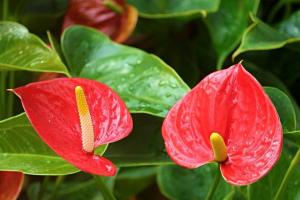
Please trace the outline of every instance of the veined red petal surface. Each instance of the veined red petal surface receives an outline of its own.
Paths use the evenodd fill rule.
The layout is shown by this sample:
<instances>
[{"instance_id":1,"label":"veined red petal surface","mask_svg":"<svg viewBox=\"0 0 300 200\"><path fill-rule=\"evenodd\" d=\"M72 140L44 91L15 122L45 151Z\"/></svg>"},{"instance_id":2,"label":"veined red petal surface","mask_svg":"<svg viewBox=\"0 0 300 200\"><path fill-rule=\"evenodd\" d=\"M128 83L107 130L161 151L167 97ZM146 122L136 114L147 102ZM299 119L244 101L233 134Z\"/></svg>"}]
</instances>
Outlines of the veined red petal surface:
<instances>
[{"instance_id":1,"label":"veined red petal surface","mask_svg":"<svg viewBox=\"0 0 300 200\"><path fill-rule=\"evenodd\" d=\"M222 136L227 147L228 158L225 162L221 163L220 168L223 176L227 182L237 185L246 185L254 182L266 174L272 167L278 159L280 155L282 146L282 127L276 110L271 101L255 78L245 70L241 64L236 64L230 68L212 73L205 78L180 101L170 110L163 124L162 131L167 151L171 158L178 164L190 168L195 168L209 162L214 161L214 157L209 138L212 132L217 132Z\"/></svg>"},{"instance_id":2,"label":"veined red petal surface","mask_svg":"<svg viewBox=\"0 0 300 200\"><path fill-rule=\"evenodd\" d=\"M70 0L68 9L65 15L62 28L63 30L72 25L77 24L85 25L91 27L95 28L103 32L114 40L117 40L117 42L122 42L126 40L129 36L133 30L136 24L137 16L137 12L131 7L126 4L124 0L113 0L123 9L123 13L118 13L114 11L107 7L103 4L104 0Z\"/></svg>"},{"instance_id":3,"label":"veined red petal surface","mask_svg":"<svg viewBox=\"0 0 300 200\"><path fill-rule=\"evenodd\" d=\"M14 200L18 197L23 185L24 178L24 174L20 172L8 172L0 171L0 200Z\"/></svg>"},{"instance_id":4,"label":"veined red petal surface","mask_svg":"<svg viewBox=\"0 0 300 200\"><path fill-rule=\"evenodd\" d=\"M82 146L80 121L75 96L75 87L80 86L83 88L86 98L92 120L94 135L94 144L95 148L102 144L110 143L121 139L127 136L132 129L132 119L125 105L118 95L107 86L98 82L90 80L78 78L61 78L48 81L39 82L31 84L15 89L14 92L20 97L26 113L33 126L42 139L59 155L80 169L89 173L106 176L110 176L115 174L115 166L108 160L102 157L84 151Z\"/></svg>"}]
</instances>

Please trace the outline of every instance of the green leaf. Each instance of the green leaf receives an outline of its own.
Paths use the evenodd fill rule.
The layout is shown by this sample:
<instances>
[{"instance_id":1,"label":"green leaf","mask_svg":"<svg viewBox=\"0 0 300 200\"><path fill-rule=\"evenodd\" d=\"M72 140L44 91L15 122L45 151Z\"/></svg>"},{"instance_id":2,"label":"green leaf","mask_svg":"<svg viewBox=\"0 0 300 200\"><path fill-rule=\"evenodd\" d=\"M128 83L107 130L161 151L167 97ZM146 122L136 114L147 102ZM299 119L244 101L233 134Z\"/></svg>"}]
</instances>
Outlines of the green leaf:
<instances>
[{"instance_id":1,"label":"green leaf","mask_svg":"<svg viewBox=\"0 0 300 200\"><path fill-rule=\"evenodd\" d=\"M114 193L117 199L119 200L123 199L126 200L142 191L149 186L155 182L155 178L157 170L157 167L133 167L135 168L129 167L131 168L121 168L115 180Z\"/></svg>"},{"instance_id":2,"label":"green leaf","mask_svg":"<svg viewBox=\"0 0 300 200\"><path fill-rule=\"evenodd\" d=\"M269 174L259 181L249 186L249 200L264 199L274 199L274 198L287 169L289 166L291 160L291 156L289 154L286 149L284 149L281 155L280 159L275 166L269 173ZM300 178L300 172L299 170L295 170L291 179L289 180L287 190L283 192L284 199L290 200L294 200L299 199L300 192L299 188L300 184L299 180ZM283 200L283 198L279 198L281 199Z\"/></svg>"},{"instance_id":3,"label":"green leaf","mask_svg":"<svg viewBox=\"0 0 300 200\"><path fill-rule=\"evenodd\" d=\"M284 19L281 23L280 22L276 28L278 29L278 31L293 38L300 38L300 10L298 10L290 16L285 20Z\"/></svg>"},{"instance_id":4,"label":"green leaf","mask_svg":"<svg viewBox=\"0 0 300 200\"><path fill-rule=\"evenodd\" d=\"M79 170L68 163L61 158L56 155L39 137L34 131L25 114L21 114L19 115L0 122L0 170L5 171L20 171L26 174L39 175L62 175L75 173L79 171Z\"/></svg>"},{"instance_id":5,"label":"green leaf","mask_svg":"<svg viewBox=\"0 0 300 200\"><path fill-rule=\"evenodd\" d=\"M213 44L218 56L217 66L219 70L222 66L226 58L234 49L239 43L241 38L244 31L247 27L248 23L248 17L250 12L253 8L253 1L251 0L241 1L231 0L221 1L220 9L215 13L209 14L207 18L206 17L206 22L212 38Z\"/></svg>"},{"instance_id":6,"label":"green leaf","mask_svg":"<svg viewBox=\"0 0 300 200\"><path fill-rule=\"evenodd\" d=\"M233 58L234 58L240 54L247 51L260 50L266 50L280 48L287 44L296 42L300 41L300 10L292 15L287 19L281 22L276 28L272 27L256 18L252 20L254 20L253 24L249 26L243 35L241 44L235 52L234 51Z\"/></svg>"},{"instance_id":7,"label":"green leaf","mask_svg":"<svg viewBox=\"0 0 300 200\"><path fill-rule=\"evenodd\" d=\"M63 73L68 75L68 71L58 56L53 50L48 47L36 36L28 32L28 30L23 26L19 24L12 22L0 22L0 71L7 70L25 70L39 72L52 72Z\"/></svg>"},{"instance_id":8,"label":"green leaf","mask_svg":"<svg viewBox=\"0 0 300 200\"><path fill-rule=\"evenodd\" d=\"M162 18L181 17L193 15L197 15L201 14L204 15L208 12L213 12L217 10L220 4L220 0L191 0L187 1L177 0L150 0L152 1L146 0L128 0L128 3L131 4L137 8L140 16L148 18Z\"/></svg>"},{"instance_id":9,"label":"green leaf","mask_svg":"<svg viewBox=\"0 0 300 200\"><path fill-rule=\"evenodd\" d=\"M168 199L175 200L205 199L208 192L214 181L214 177L217 173L218 167L213 163L211 163L200 167L196 169L185 169L175 165L173 166L161 166L159 169L157 179L159 187L161 191ZM215 200L219 199L223 199L231 191L231 186L228 184L221 178L217 188L212 198Z\"/></svg>"},{"instance_id":10,"label":"green leaf","mask_svg":"<svg viewBox=\"0 0 300 200\"><path fill-rule=\"evenodd\" d=\"M124 139L115 143L111 143L107 149L103 156L107 158L120 167L133 166L141 166L163 164L172 164L165 150L164 142L161 135L161 131L162 119L142 114L137 114L133 116L134 128L130 135Z\"/></svg>"},{"instance_id":11,"label":"green leaf","mask_svg":"<svg viewBox=\"0 0 300 200\"><path fill-rule=\"evenodd\" d=\"M275 106L280 118L284 131L292 131L296 129L296 114L292 103L288 96L280 90L276 88L270 87L264 87L265 90L268 95L271 99L273 103Z\"/></svg>"},{"instance_id":12,"label":"green leaf","mask_svg":"<svg viewBox=\"0 0 300 200\"><path fill-rule=\"evenodd\" d=\"M168 111L189 89L187 85L182 81L175 71L154 55L148 54L141 50L135 48L129 47L112 42L106 36L95 30L81 26L73 26L65 31L62 37L62 49L68 64L71 68L73 75L96 80L105 83L114 89L122 98L132 113L146 113L163 117Z\"/></svg>"},{"instance_id":13,"label":"green leaf","mask_svg":"<svg viewBox=\"0 0 300 200\"><path fill-rule=\"evenodd\" d=\"M300 130L294 130L296 131L284 132L284 138L287 139L298 146L300 146Z\"/></svg>"}]
</instances>

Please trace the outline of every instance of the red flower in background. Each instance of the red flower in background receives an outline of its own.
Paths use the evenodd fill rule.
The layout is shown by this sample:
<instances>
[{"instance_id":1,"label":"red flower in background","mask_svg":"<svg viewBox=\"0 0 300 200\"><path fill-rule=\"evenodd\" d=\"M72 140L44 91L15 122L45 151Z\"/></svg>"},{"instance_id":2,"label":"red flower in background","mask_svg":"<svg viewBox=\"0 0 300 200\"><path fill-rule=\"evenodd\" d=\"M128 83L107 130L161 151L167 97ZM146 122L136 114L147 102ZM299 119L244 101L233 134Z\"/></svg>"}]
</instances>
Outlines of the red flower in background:
<instances>
[{"instance_id":1,"label":"red flower in background","mask_svg":"<svg viewBox=\"0 0 300 200\"><path fill-rule=\"evenodd\" d=\"M107 35L111 37L114 41L122 43L128 38L135 28L138 16L137 12L135 8L131 6L126 4L124 0L70 0L68 9L65 15L63 25L63 30L70 26L75 24L79 24L89 26L97 29L103 32ZM119 8L113 11L112 7Z\"/></svg>"},{"instance_id":2,"label":"red flower in background","mask_svg":"<svg viewBox=\"0 0 300 200\"><path fill-rule=\"evenodd\" d=\"M0 200L14 200L18 197L23 185L24 178L24 174L20 172L12 172L0 171Z\"/></svg>"},{"instance_id":3,"label":"red flower in background","mask_svg":"<svg viewBox=\"0 0 300 200\"><path fill-rule=\"evenodd\" d=\"M127 136L132 129L132 119L125 105L118 95L107 86L98 82L90 80L78 78L61 78L48 81L33 83L13 90L14 93L20 97L25 111L34 128L42 139L47 144L59 155L80 169L90 173L105 176L111 176L115 174L116 170L112 162L104 158L93 153L95 148L101 145L117 141Z\"/></svg>"},{"instance_id":4,"label":"red flower in background","mask_svg":"<svg viewBox=\"0 0 300 200\"><path fill-rule=\"evenodd\" d=\"M168 154L179 165L189 168L196 168L209 162L215 161L220 163L220 168L222 175L228 183L238 185L244 185L252 183L256 181L270 171L273 166L280 156L282 145L282 127L277 112L271 101L264 91L260 84L245 70L241 64L236 64L230 68L212 73L205 78L170 110L163 124L162 132Z\"/></svg>"}]
</instances>

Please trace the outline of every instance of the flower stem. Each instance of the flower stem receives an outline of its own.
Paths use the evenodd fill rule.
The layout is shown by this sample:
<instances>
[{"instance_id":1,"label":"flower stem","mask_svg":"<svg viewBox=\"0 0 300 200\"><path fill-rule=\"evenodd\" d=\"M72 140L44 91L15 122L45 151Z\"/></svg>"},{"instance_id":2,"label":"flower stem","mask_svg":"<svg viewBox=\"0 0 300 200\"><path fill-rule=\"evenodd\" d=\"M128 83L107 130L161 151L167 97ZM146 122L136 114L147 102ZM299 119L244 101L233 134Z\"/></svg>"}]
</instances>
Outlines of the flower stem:
<instances>
[{"instance_id":1,"label":"flower stem","mask_svg":"<svg viewBox=\"0 0 300 200\"><path fill-rule=\"evenodd\" d=\"M57 192L59 188L59 187L63 181L65 177L66 176L57 176L56 178L54 187L52 191L51 195L48 200L52 200L56 199Z\"/></svg>"},{"instance_id":2,"label":"flower stem","mask_svg":"<svg viewBox=\"0 0 300 200\"><path fill-rule=\"evenodd\" d=\"M296 154L290 164L289 167L286 172L282 182L281 183L279 188L274 199L274 200L278 200L281 196L283 192L287 186L287 185L289 181L290 177L292 177L292 175L294 171L297 167L297 166L300 162L300 148L299 148Z\"/></svg>"},{"instance_id":3,"label":"flower stem","mask_svg":"<svg viewBox=\"0 0 300 200\"><path fill-rule=\"evenodd\" d=\"M213 183L205 199L206 200L211 200L216 190L220 180L221 176L219 169L217 169L217 172Z\"/></svg>"},{"instance_id":4,"label":"flower stem","mask_svg":"<svg viewBox=\"0 0 300 200\"><path fill-rule=\"evenodd\" d=\"M13 114L14 99L14 95L11 93L6 94L8 95L7 100L7 108L6 117L11 117ZM9 72L9 86L8 84L9 89L10 89L14 88L15 78L15 73L16 72L13 71ZM8 89L7 87L6 89Z\"/></svg>"},{"instance_id":5,"label":"flower stem","mask_svg":"<svg viewBox=\"0 0 300 200\"><path fill-rule=\"evenodd\" d=\"M5 20L7 20L8 14L8 6L9 8L8 0L3 0L2 9L3 9L2 12L2 18L3 22Z\"/></svg>"},{"instance_id":6,"label":"flower stem","mask_svg":"<svg viewBox=\"0 0 300 200\"><path fill-rule=\"evenodd\" d=\"M116 199L110 190L104 182L103 178L99 176L94 176L94 178L98 186L99 187L104 198L104 199L109 200L116 200Z\"/></svg>"},{"instance_id":7,"label":"flower stem","mask_svg":"<svg viewBox=\"0 0 300 200\"><path fill-rule=\"evenodd\" d=\"M6 116L6 111L5 107L6 109L5 103L6 97L5 99L6 93L6 78L7 72L3 71L4 72L0 72L0 120L5 118Z\"/></svg>"}]
</instances>

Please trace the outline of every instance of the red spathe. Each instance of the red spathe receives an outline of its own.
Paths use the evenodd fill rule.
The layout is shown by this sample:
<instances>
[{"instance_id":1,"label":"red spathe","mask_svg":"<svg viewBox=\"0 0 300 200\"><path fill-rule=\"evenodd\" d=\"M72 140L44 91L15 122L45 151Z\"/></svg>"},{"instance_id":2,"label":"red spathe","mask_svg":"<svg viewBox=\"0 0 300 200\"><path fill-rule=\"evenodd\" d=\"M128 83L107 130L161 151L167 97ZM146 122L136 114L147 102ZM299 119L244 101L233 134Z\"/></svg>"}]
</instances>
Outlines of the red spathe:
<instances>
[{"instance_id":1,"label":"red spathe","mask_svg":"<svg viewBox=\"0 0 300 200\"><path fill-rule=\"evenodd\" d=\"M223 176L227 182L237 185L244 185L252 183L256 181L268 172L279 158L282 146L282 127L276 109L260 84L256 81L254 77L245 70L241 64L236 64L230 68L212 73L206 77L170 110L163 124L162 132L168 154L179 165L189 168L195 168L214 160L214 157L209 138L212 132L218 132L223 138L227 147L228 157L226 161L220 164L220 169Z\"/></svg>"},{"instance_id":2,"label":"red spathe","mask_svg":"<svg viewBox=\"0 0 300 200\"><path fill-rule=\"evenodd\" d=\"M0 200L14 200L18 197L23 185L24 179L24 174L20 172L14 172L4 171L0 171Z\"/></svg>"},{"instance_id":3,"label":"red spathe","mask_svg":"<svg viewBox=\"0 0 300 200\"><path fill-rule=\"evenodd\" d=\"M42 139L46 143L60 156L80 169L89 173L105 176L111 176L115 174L116 170L112 162L100 156L85 152L82 147L80 121L75 98L75 86L81 86L85 93L92 120L94 132L94 144L95 148L101 145L117 141L127 136L132 131L132 119L128 110L119 96L107 86L98 82L86 79L76 78L61 78L48 81L33 83L13 90L21 99L23 106L28 117L34 128Z\"/></svg>"}]
</instances>

